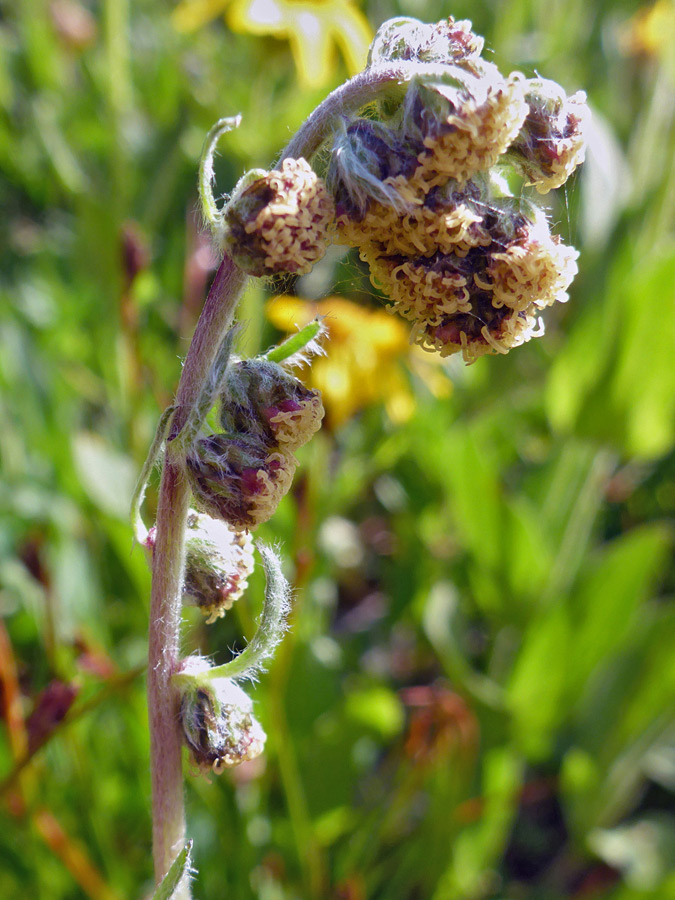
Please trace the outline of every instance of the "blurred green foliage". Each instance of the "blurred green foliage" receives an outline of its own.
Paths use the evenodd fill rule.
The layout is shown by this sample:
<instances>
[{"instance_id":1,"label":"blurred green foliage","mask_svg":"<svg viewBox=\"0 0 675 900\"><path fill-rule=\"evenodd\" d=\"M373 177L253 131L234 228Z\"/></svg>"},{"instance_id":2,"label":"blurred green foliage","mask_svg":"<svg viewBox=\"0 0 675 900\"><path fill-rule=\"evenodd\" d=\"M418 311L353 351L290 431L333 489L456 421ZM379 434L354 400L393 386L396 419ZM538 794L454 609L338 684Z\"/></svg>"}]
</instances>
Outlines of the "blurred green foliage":
<instances>
[{"instance_id":1,"label":"blurred green foliage","mask_svg":"<svg viewBox=\"0 0 675 900\"><path fill-rule=\"evenodd\" d=\"M416 404L409 421L394 424L376 403L305 447L296 486L262 536L281 541L297 591L293 630L254 694L269 738L265 759L208 782L187 775L188 814L201 898L419 900L637 900L675 897L675 624L672 543L675 508L675 166L675 9L661 0L655 27L636 0L512 0L508 3L371 0L362 7L374 27L392 15L471 17L502 70L536 71L589 94L595 121L586 165L573 184L548 201L559 232L582 251L569 306L548 316L548 336L504 357L484 358L468 369L450 361L451 397L437 398L419 375L405 370ZM4 0L0 5L0 389L0 680L4 726L0 730L0 897L55 900L139 898L151 883L148 747L143 675L149 587L146 559L131 543L127 503L159 414L170 400L214 263L195 216L195 175L203 134L219 116L243 113L243 127L223 141L217 184L228 190L246 167L268 165L328 88L301 92L287 41L229 32L221 18L186 36L173 29L169 0ZM223 655L249 637L263 587L259 573L233 615L206 629L195 610L187 615L186 648ZM332 257L292 290L310 300L334 292L374 307L378 302L357 259ZM276 337L264 320L263 301L279 285L255 285L243 301L244 352L253 353ZM347 76L335 65L334 85Z\"/></svg>"}]
</instances>

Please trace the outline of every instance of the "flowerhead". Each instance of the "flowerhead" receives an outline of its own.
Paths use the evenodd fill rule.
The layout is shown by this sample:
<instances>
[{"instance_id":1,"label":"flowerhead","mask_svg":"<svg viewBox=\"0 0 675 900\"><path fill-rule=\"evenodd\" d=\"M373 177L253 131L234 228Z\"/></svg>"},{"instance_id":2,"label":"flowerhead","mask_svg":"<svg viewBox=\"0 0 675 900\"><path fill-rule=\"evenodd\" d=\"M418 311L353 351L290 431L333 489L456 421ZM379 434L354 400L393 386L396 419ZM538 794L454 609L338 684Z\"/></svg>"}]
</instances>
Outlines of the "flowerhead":
<instances>
[{"instance_id":1,"label":"flowerhead","mask_svg":"<svg viewBox=\"0 0 675 900\"><path fill-rule=\"evenodd\" d=\"M197 507L212 517L223 520L234 530L248 530L268 520L274 513L280 501L290 488L297 461L290 451L280 449L272 450L262 441L243 435L231 436L221 433L197 439L186 456L186 473Z\"/></svg>"},{"instance_id":2,"label":"flowerhead","mask_svg":"<svg viewBox=\"0 0 675 900\"><path fill-rule=\"evenodd\" d=\"M180 705L180 719L184 737L193 762L203 774L219 774L226 768L230 768L257 757L262 753L266 739L265 733L253 713L252 699L231 679L218 677L209 679L200 676L209 668L205 660L185 660L180 681L181 698Z\"/></svg>"},{"instance_id":3,"label":"flowerhead","mask_svg":"<svg viewBox=\"0 0 675 900\"><path fill-rule=\"evenodd\" d=\"M324 254L330 239L331 228L334 218L333 202L322 181L305 159L284 159L280 170L252 170L241 179L223 212L222 244L238 265L250 275L262 276L280 273L306 274Z\"/></svg>"},{"instance_id":4,"label":"flowerhead","mask_svg":"<svg viewBox=\"0 0 675 900\"><path fill-rule=\"evenodd\" d=\"M243 594L247 586L248 579L254 568L252 539L248 533L232 530L225 522L192 510L187 518L185 572L183 590L183 601L197 606L207 618L206 623L210 624L224 615Z\"/></svg>"},{"instance_id":5,"label":"flowerhead","mask_svg":"<svg viewBox=\"0 0 675 900\"><path fill-rule=\"evenodd\" d=\"M308 388L298 379L278 364L264 359L254 359L234 362L228 370L221 401L220 423L225 431L240 433L256 433L272 448L293 452L306 443L320 427L324 412L320 392Z\"/></svg>"}]
</instances>

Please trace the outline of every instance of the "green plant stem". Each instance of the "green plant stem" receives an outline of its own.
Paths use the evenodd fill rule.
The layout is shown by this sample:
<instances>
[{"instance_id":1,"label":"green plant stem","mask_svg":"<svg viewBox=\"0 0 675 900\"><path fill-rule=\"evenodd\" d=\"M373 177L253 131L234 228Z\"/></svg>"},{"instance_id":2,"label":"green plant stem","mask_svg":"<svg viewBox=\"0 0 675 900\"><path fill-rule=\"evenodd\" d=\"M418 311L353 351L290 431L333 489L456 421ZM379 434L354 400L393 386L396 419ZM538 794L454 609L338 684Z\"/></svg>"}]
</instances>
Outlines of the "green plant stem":
<instances>
[{"instance_id":1,"label":"green plant stem","mask_svg":"<svg viewBox=\"0 0 675 900\"><path fill-rule=\"evenodd\" d=\"M185 844L185 825L181 753L181 739L176 693L170 682L179 662L179 646L186 518L190 501L190 490L184 478L180 448L172 448L172 439L176 437L198 399L226 333L231 324L236 304L246 281L246 275L225 255L215 277L187 355L177 392L171 431L168 439L159 497L153 558L153 574L149 632L148 698L150 727L153 822L153 848L156 883L160 882Z\"/></svg>"},{"instance_id":2,"label":"green plant stem","mask_svg":"<svg viewBox=\"0 0 675 900\"><path fill-rule=\"evenodd\" d=\"M306 326L278 345L270 349L262 355L262 358L271 362L281 363L306 349L307 345L316 340L322 332L321 318L317 318Z\"/></svg>"}]
</instances>

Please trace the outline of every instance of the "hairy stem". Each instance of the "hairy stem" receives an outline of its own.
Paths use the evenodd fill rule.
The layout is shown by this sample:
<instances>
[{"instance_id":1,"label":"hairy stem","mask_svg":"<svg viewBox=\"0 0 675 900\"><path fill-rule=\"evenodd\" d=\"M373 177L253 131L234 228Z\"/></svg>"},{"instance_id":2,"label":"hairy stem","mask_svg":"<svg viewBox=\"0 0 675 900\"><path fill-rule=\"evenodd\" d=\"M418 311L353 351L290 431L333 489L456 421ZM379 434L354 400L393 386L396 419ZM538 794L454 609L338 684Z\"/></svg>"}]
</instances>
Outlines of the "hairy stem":
<instances>
[{"instance_id":1,"label":"hairy stem","mask_svg":"<svg viewBox=\"0 0 675 900\"><path fill-rule=\"evenodd\" d=\"M153 556L153 579L149 633L148 697L150 722L153 807L153 844L156 882L160 882L185 844L185 826L181 758L181 736L178 717L178 695L170 680L178 668L186 520L191 494L182 473L182 441L175 440L191 416L211 375L214 362L231 322L237 302L247 278L229 257L225 256L215 277L186 358L176 397L166 448L160 491ZM332 93L310 116L283 153L282 157L311 157L332 133L338 116L356 111L420 72L433 74L434 66L407 66L369 68ZM212 174L208 165L202 168L200 186L210 186ZM222 125L221 121L210 134L211 142Z\"/></svg>"},{"instance_id":2,"label":"hairy stem","mask_svg":"<svg viewBox=\"0 0 675 900\"><path fill-rule=\"evenodd\" d=\"M198 399L203 384L208 378L222 340L231 324L237 301L247 278L226 255L213 282L187 356L178 388L160 489L153 560L153 575L149 633L148 701L150 722L153 811L153 847L156 882L160 882L185 843L185 827L181 756L181 736L178 717L177 696L169 681L179 662L179 646L186 518L191 495L182 472L180 454L172 451L171 440L176 437Z\"/></svg>"},{"instance_id":3,"label":"hairy stem","mask_svg":"<svg viewBox=\"0 0 675 900\"><path fill-rule=\"evenodd\" d=\"M336 89L315 109L288 144L281 155L281 159L290 158L311 157L332 134L336 120L341 116L353 114L366 105L374 102L390 91L397 85L407 83L417 75L438 76L447 75L447 68L435 64L406 62L405 65L378 66L366 69Z\"/></svg>"}]
</instances>

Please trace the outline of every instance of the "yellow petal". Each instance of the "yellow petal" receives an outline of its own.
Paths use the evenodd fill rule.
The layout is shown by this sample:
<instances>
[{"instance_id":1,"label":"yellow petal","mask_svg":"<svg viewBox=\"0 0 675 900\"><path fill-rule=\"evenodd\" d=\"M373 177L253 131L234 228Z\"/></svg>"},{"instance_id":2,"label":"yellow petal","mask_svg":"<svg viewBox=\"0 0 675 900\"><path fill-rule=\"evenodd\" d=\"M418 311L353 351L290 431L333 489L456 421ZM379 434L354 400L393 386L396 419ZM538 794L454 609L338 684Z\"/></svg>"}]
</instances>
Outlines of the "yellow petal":
<instances>
[{"instance_id":1,"label":"yellow petal","mask_svg":"<svg viewBox=\"0 0 675 900\"><path fill-rule=\"evenodd\" d=\"M333 2L332 7L332 32L340 48L350 74L356 74L364 68L367 58L367 53L374 33L368 21L360 11L352 6L339 2Z\"/></svg>"},{"instance_id":2,"label":"yellow petal","mask_svg":"<svg viewBox=\"0 0 675 900\"><path fill-rule=\"evenodd\" d=\"M179 32L188 33L198 29L224 12L230 0L184 0L172 11L171 18L173 27Z\"/></svg>"},{"instance_id":3,"label":"yellow petal","mask_svg":"<svg viewBox=\"0 0 675 900\"><path fill-rule=\"evenodd\" d=\"M291 333L297 328L301 328L308 324L319 314L315 304L290 295L284 295L269 301L266 305L266 315L271 324L280 330Z\"/></svg>"},{"instance_id":4,"label":"yellow petal","mask_svg":"<svg viewBox=\"0 0 675 900\"><path fill-rule=\"evenodd\" d=\"M672 52L673 44L675 37L675 7L672 0L658 0L651 7L641 7L629 21L627 32L624 38L624 43L630 52L650 56L666 56L668 52Z\"/></svg>"},{"instance_id":5,"label":"yellow petal","mask_svg":"<svg viewBox=\"0 0 675 900\"><path fill-rule=\"evenodd\" d=\"M284 36L288 23L288 17L285 8L286 4L277 0L238 0L232 5L228 18L228 23L233 30L248 33L262 35L270 34L280 36Z\"/></svg>"},{"instance_id":6,"label":"yellow petal","mask_svg":"<svg viewBox=\"0 0 675 900\"><path fill-rule=\"evenodd\" d=\"M289 39L297 70L300 83L308 88L320 87L329 82L335 67L331 43L331 36L329 24L324 14L318 14L308 9L306 4L297 4L298 10L294 15L289 30Z\"/></svg>"}]
</instances>

